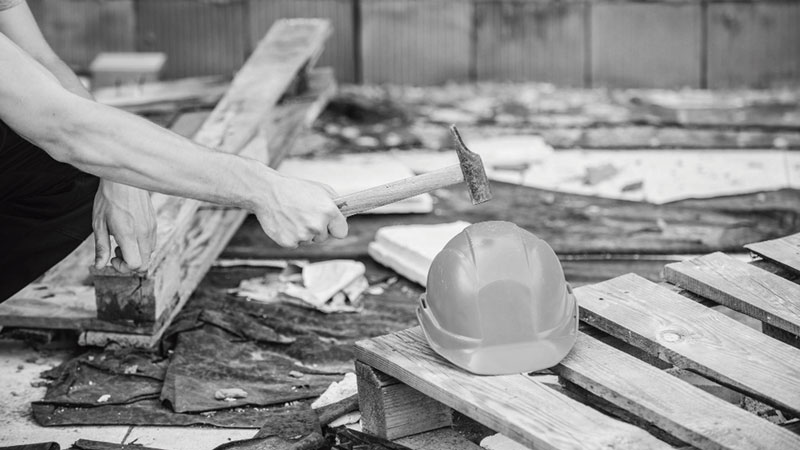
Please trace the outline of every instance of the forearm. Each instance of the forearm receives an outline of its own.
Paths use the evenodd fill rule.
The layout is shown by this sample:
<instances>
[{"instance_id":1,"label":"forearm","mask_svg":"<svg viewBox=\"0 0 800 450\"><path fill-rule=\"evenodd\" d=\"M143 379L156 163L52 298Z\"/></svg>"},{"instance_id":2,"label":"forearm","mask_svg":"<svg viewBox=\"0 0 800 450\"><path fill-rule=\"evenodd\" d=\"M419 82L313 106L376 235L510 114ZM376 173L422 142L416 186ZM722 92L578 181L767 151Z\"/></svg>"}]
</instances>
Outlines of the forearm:
<instances>
[{"instance_id":1,"label":"forearm","mask_svg":"<svg viewBox=\"0 0 800 450\"><path fill-rule=\"evenodd\" d=\"M73 93L87 99L93 99L93 97L70 67L57 56L53 53L39 56L34 55L35 59L51 73L56 77L59 82L64 88Z\"/></svg>"},{"instance_id":2,"label":"forearm","mask_svg":"<svg viewBox=\"0 0 800 450\"><path fill-rule=\"evenodd\" d=\"M208 149L137 116L89 101L76 98L62 106L53 108L54 119L48 136L37 143L54 156L85 171L106 179L158 192L251 209L260 190L269 189L270 183L281 177L262 163Z\"/></svg>"}]
</instances>

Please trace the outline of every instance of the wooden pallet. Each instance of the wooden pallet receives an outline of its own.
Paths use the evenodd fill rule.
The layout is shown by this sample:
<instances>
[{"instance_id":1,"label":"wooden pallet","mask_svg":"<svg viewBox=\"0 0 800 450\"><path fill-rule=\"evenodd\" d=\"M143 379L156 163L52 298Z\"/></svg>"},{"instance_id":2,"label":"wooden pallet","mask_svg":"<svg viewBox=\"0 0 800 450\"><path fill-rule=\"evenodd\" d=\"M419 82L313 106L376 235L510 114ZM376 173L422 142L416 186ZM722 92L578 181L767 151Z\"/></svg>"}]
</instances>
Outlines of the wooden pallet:
<instances>
[{"instance_id":1,"label":"wooden pallet","mask_svg":"<svg viewBox=\"0 0 800 450\"><path fill-rule=\"evenodd\" d=\"M699 388L632 355L582 332L570 354L553 370L570 392L549 386L526 374L490 377L475 376L453 366L430 349L419 327L356 343L359 395L366 430L391 439L445 425L442 409L454 409L529 447L550 449L665 448L688 445L701 449L800 449L800 436ZM764 259L748 264L717 253L666 266L665 276L669 283L656 284L632 274L576 289L582 321L673 366L690 371L781 410L788 417L800 416L800 350L794 346L800 329L800 286L794 280L800 276L800 234L781 239L746 246ZM769 336L709 306L709 299L763 322ZM392 427L399 417L416 417L413 426ZM587 404L606 406L616 417L603 414ZM397 390L407 390L399 398L419 398L414 401L398 401Z\"/></svg>"}]
</instances>

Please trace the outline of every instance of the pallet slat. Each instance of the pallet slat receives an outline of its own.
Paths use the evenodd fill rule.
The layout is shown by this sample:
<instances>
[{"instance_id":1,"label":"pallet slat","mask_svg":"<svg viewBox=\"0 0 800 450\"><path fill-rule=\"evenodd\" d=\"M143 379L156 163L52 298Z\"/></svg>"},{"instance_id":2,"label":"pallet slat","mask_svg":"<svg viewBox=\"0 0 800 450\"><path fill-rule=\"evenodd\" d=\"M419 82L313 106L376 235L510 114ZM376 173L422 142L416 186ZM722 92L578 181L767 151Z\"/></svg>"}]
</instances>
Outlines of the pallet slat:
<instances>
[{"instance_id":1,"label":"pallet slat","mask_svg":"<svg viewBox=\"0 0 800 450\"><path fill-rule=\"evenodd\" d=\"M575 289L581 308L581 320L682 368L693 371L796 414L800 413L800 350L766 336L716 311L633 274L629 274L594 285Z\"/></svg>"},{"instance_id":2,"label":"pallet slat","mask_svg":"<svg viewBox=\"0 0 800 450\"><path fill-rule=\"evenodd\" d=\"M800 437L698 388L585 334L580 333L576 345L568 356L553 370L562 377L628 411L698 449L759 449L800 448Z\"/></svg>"},{"instance_id":3,"label":"pallet slat","mask_svg":"<svg viewBox=\"0 0 800 450\"><path fill-rule=\"evenodd\" d=\"M691 292L714 301L796 335L800 335L800 285L719 252L689 260L667 265L663 274L667 281Z\"/></svg>"},{"instance_id":4,"label":"pallet slat","mask_svg":"<svg viewBox=\"0 0 800 450\"><path fill-rule=\"evenodd\" d=\"M796 273L800 273L800 232L783 238L777 239L746 245L745 248L754 253L784 268L792 271Z\"/></svg>"},{"instance_id":5,"label":"pallet slat","mask_svg":"<svg viewBox=\"0 0 800 450\"><path fill-rule=\"evenodd\" d=\"M477 377L457 368L441 358L431 350L418 327L389 335L358 342L355 347L356 359L393 377L428 396L465 414L489 427L533 448L550 449L606 449L611 448L666 449L671 447L638 428L611 418L556 391L524 375Z\"/></svg>"}]
</instances>

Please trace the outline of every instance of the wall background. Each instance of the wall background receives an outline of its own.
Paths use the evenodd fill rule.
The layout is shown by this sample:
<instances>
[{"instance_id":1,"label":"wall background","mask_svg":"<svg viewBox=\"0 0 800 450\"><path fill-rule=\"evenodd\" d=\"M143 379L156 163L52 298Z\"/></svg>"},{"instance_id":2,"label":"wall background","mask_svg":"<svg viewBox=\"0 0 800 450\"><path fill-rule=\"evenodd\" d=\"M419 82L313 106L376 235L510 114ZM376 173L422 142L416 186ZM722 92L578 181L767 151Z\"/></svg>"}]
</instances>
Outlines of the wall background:
<instances>
[{"instance_id":1,"label":"wall background","mask_svg":"<svg viewBox=\"0 0 800 450\"><path fill-rule=\"evenodd\" d=\"M538 81L578 87L686 87L715 88L800 86L800 3L796 0L27 0L50 43L63 58L78 71L85 71L96 54L102 51L163 51L169 54L163 78L233 73L243 62L274 20L287 17L325 17L332 21L335 31L319 64L334 66L340 82L396 83L426 85L455 81Z\"/></svg>"}]
</instances>

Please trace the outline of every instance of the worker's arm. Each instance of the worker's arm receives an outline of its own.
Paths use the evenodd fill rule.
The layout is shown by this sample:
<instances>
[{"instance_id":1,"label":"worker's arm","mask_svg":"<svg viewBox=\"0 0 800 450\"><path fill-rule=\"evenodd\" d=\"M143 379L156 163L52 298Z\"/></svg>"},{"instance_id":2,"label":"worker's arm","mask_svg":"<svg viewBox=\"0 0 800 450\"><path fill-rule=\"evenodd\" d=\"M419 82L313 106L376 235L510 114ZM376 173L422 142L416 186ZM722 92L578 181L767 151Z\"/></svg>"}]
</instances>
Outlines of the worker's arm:
<instances>
[{"instance_id":1,"label":"worker's arm","mask_svg":"<svg viewBox=\"0 0 800 450\"><path fill-rule=\"evenodd\" d=\"M210 150L137 116L83 98L63 88L53 76L6 37L0 33L0 118L19 134L40 147L54 158L105 179L153 191L244 208L256 214L265 232L280 245L293 246L312 239L322 240L329 234L342 238L348 233L346 221L332 200L333 193L318 184L281 175L257 161Z\"/></svg>"},{"instance_id":2,"label":"worker's arm","mask_svg":"<svg viewBox=\"0 0 800 450\"><path fill-rule=\"evenodd\" d=\"M0 13L0 33L4 34L38 62L57 78L61 85L72 92L86 98L92 98L91 95L68 65L59 58L46 41L41 32L26 2L24 1Z\"/></svg>"},{"instance_id":3,"label":"worker's arm","mask_svg":"<svg viewBox=\"0 0 800 450\"><path fill-rule=\"evenodd\" d=\"M132 187L106 180L101 180L95 199L93 215L93 224L96 254L95 265L99 267L105 266L111 260L112 265L121 272L147 268L156 241L156 226L155 213L151 205L148 192ZM66 63L60 59L45 40L26 2L22 1L0 11L0 33L4 34L54 76L64 88L77 95L89 99L93 97ZM115 257L111 257L111 236L114 236L119 246ZM136 220L131 220L132 216L136 216Z\"/></svg>"}]
</instances>

